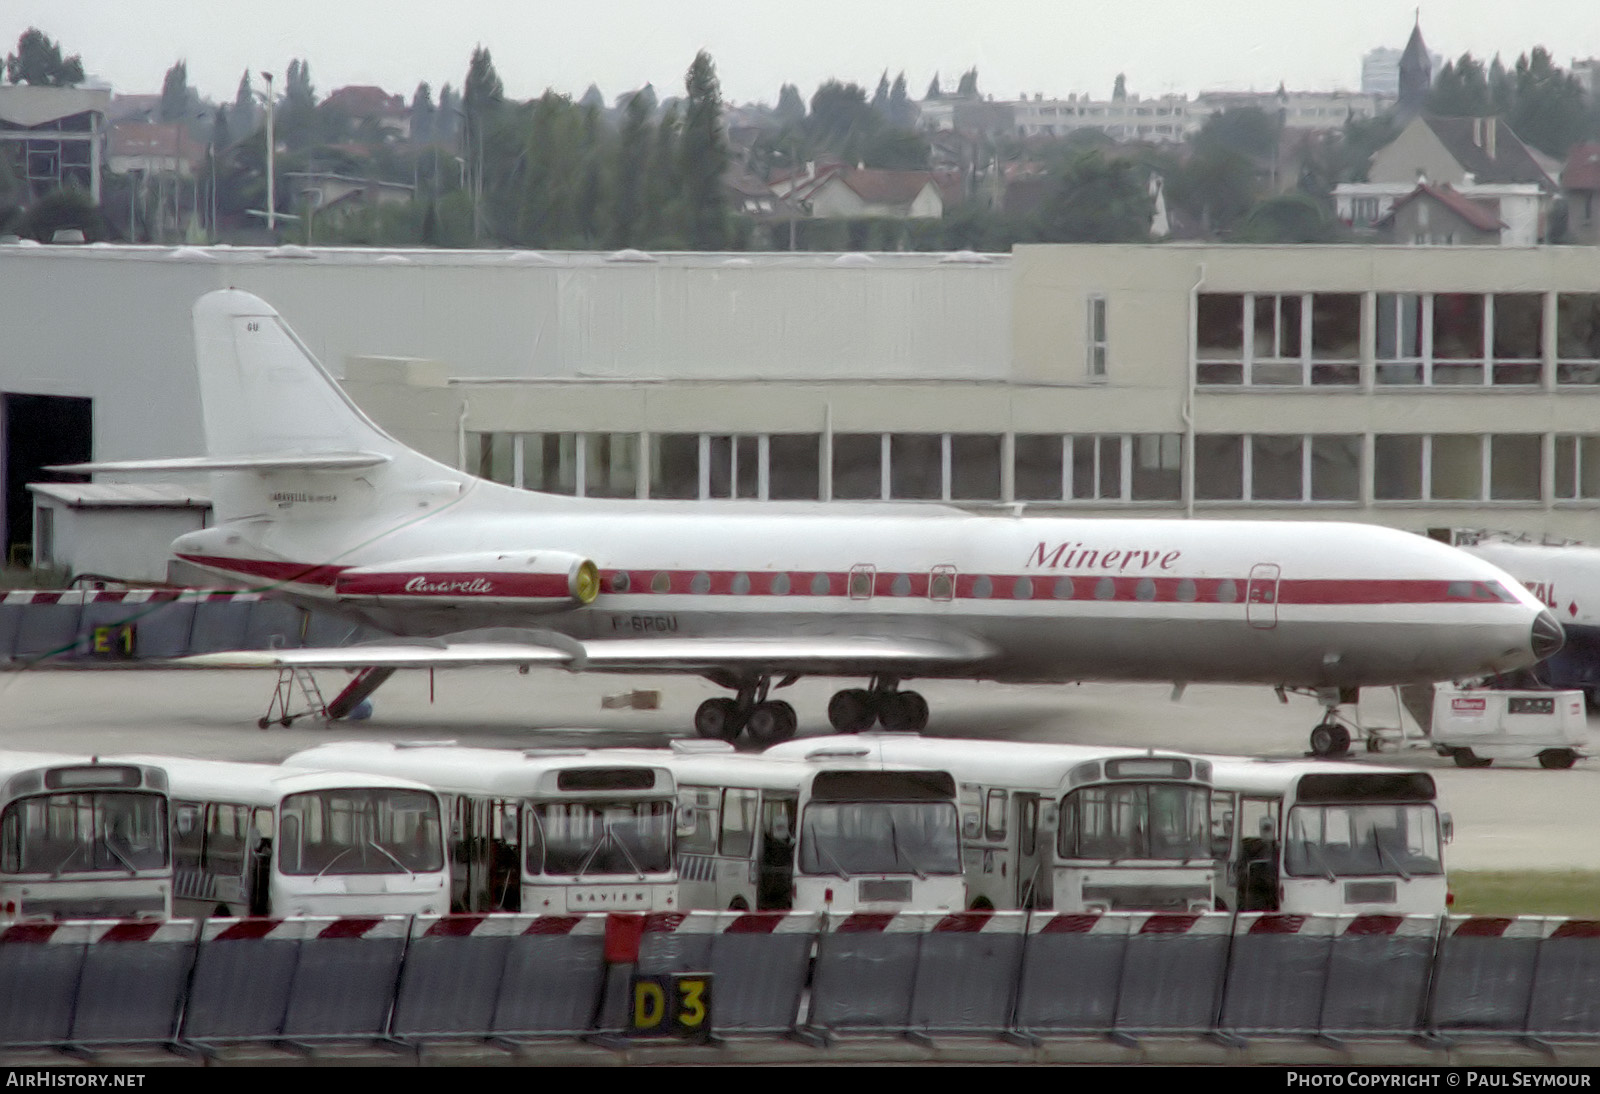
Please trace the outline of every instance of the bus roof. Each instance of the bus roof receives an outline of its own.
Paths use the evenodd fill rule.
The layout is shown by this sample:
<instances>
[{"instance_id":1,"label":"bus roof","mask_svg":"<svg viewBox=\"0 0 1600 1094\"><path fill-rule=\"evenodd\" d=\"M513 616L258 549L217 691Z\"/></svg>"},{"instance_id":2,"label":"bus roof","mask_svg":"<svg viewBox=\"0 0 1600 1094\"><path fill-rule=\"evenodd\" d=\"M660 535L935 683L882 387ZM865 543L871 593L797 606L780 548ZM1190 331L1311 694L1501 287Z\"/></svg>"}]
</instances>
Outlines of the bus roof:
<instances>
[{"instance_id":1,"label":"bus roof","mask_svg":"<svg viewBox=\"0 0 1600 1094\"><path fill-rule=\"evenodd\" d=\"M651 758L670 767L680 784L726 786L799 791L811 784L817 775L826 772L852 771L869 773L882 771L895 772L925 771L932 767L942 776L949 773L937 765L886 764L857 757L824 758L816 760L727 751L625 749L607 751L643 759Z\"/></svg>"},{"instance_id":2,"label":"bus roof","mask_svg":"<svg viewBox=\"0 0 1600 1094\"><path fill-rule=\"evenodd\" d=\"M1307 775L1340 776L1356 786L1364 781L1394 780L1397 776L1414 777L1413 784L1420 787L1424 784L1414 778L1422 775L1430 792L1425 797L1434 798L1432 776L1418 770L1362 764L1304 760L1211 756L1215 788L1250 794L1278 796L1286 795Z\"/></svg>"},{"instance_id":3,"label":"bus roof","mask_svg":"<svg viewBox=\"0 0 1600 1094\"><path fill-rule=\"evenodd\" d=\"M80 767L95 764L113 764L124 767L129 766L157 767L161 765L122 757L112 757L78 754L0 749L0 783L22 773L39 769L65 766Z\"/></svg>"},{"instance_id":4,"label":"bus roof","mask_svg":"<svg viewBox=\"0 0 1600 1094\"><path fill-rule=\"evenodd\" d=\"M379 774L341 770L317 770L291 769L268 764L143 755L116 757L120 761L148 764L162 768L167 772L171 796L180 799L225 800L242 804L269 806L292 794L334 789L379 788L433 792L427 785L418 781Z\"/></svg>"},{"instance_id":5,"label":"bus roof","mask_svg":"<svg viewBox=\"0 0 1600 1094\"><path fill-rule=\"evenodd\" d=\"M826 758L856 756L864 761L924 765L949 770L960 779L1020 788L1059 790L1072 771L1087 763L1101 763L1115 759L1167 759L1191 761L1199 757L1166 750L1157 751L1127 747L924 737L918 734L890 732L827 736L789 741L769 749L762 755L786 758L807 758L817 762Z\"/></svg>"},{"instance_id":6,"label":"bus roof","mask_svg":"<svg viewBox=\"0 0 1600 1094\"><path fill-rule=\"evenodd\" d=\"M415 780L449 793L516 797L557 796L573 789L628 797L676 795L672 772L664 765L616 755L619 750L547 749L515 750L461 746L446 742L368 742L331 742L293 754L284 761L285 766L299 768L328 768L381 773ZM584 780L575 772L616 772L615 786L598 785L605 780ZM627 774L650 773L649 785L628 785Z\"/></svg>"}]
</instances>

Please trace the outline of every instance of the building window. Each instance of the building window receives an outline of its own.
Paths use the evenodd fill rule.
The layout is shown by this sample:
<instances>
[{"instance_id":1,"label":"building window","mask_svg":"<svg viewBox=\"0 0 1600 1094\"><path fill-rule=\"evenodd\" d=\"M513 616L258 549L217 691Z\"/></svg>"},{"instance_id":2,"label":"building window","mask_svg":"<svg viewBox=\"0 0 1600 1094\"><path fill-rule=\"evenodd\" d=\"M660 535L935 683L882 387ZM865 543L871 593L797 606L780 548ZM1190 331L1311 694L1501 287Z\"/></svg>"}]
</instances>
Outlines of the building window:
<instances>
[{"instance_id":1,"label":"building window","mask_svg":"<svg viewBox=\"0 0 1600 1094\"><path fill-rule=\"evenodd\" d=\"M1239 500L1245 497L1244 468L1244 436L1231 434L1202 434L1195 437L1194 448L1195 474L1194 495L1197 500Z\"/></svg>"},{"instance_id":2,"label":"building window","mask_svg":"<svg viewBox=\"0 0 1600 1094\"><path fill-rule=\"evenodd\" d=\"M1554 497L1558 500L1600 500L1600 435L1581 435L1559 434L1555 437Z\"/></svg>"},{"instance_id":3,"label":"building window","mask_svg":"<svg viewBox=\"0 0 1600 1094\"><path fill-rule=\"evenodd\" d=\"M1360 384L1361 334L1361 295L1357 293L1318 293L1311 296L1311 381L1312 385L1354 386Z\"/></svg>"},{"instance_id":4,"label":"building window","mask_svg":"<svg viewBox=\"0 0 1600 1094\"><path fill-rule=\"evenodd\" d=\"M1196 319L1197 383L1218 385L1239 384L1274 386L1354 386L1360 383L1361 294L1202 294L1200 295ZM1247 340L1242 333L1248 328L1251 333Z\"/></svg>"},{"instance_id":5,"label":"building window","mask_svg":"<svg viewBox=\"0 0 1600 1094\"><path fill-rule=\"evenodd\" d=\"M882 468L883 448L880 434L835 434L832 441L832 497L837 500L864 500L879 499L883 497Z\"/></svg>"},{"instance_id":6,"label":"building window","mask_svg":"<svg viewBox=\"0 0 1600 1094\"><path fill-rule=\"evenodd\" d=\"M1130 473L1130 501L1179 501L1182 495L1182 435L1174 433L1159 434L1138 434L1127 438L1133 449Z\"/></svg>"},{"instance_id":7,"label":"building window","mask_svg":"<svg viewBox=\"0 0 1600 1094\"><path fill-rule=\"evenodd\" d=\"M820 500L820 436L816 434L776 434L768 437L768 482L767 497L771 500Z\"/></svg>"},{"instance_id":8,"label":"building window","mask_svg":"<svg viewBox=\"0 0 1600 1094\"><path fill-rule=\"evenodd\" d=\"M637 496L639 483L639 435L632 433L591 433L578 435L582 450L583 482L581 492L584 497L632 498ZM526 469L526 451L523 464Z\"/></svg>"},{"instance_id":9,"label":"building window","mask_svg":"<svg viewBox=\"0 0 1600 1094\"><path fill-rule=\"evenodd\" d=\"M1063 437L1055 434L1016 434L1013 443L1013 479L1014 497L1019 501L1062 501L1065 496Z\"/></svg>"},{"instance_id":10,"label":"building window","mask_svg":"<svg viewBox=\"0 0 1600 1094\"><path fill-rule=\"evenodd\" d=\"M1376 382L1380 384L1422 384L1423 336L1426 322L1424 297L1419 294L1380 294L1376 298L1375 333Z\"/></svg>"},{"instance_id":11,"label":"building window","mask_svg":"<svg viewBox=\"0 0 1600 1094\"><path fill-rule=\"evenodd\" d=\"M1490 297L1491 357L1492 381L1495 385L1538 385L1541 381L1543 353L1543 295L1538 293L1500 293Z\"/></svg>"},{"instance_id":12,"label":"building window","mask_svg":"<svg viewBox=\"0 0 1600 1094\"><path fill-rule=\"evenodd\" d=\"M1068 453L1070 460L1070 498L1074 500L1123 500L1124 494L1122 487L1123 475L1123 438L1119 435L1089 435L1072 437Z\"/></svg>"},{"instance_id":13,"label":"building window","mask_svg":"<svg viewBox=\"0 0 1600 1094\"><path fill-rule=\"evenodd\" d=\"M507 485L516 485L516 472L513 435L505 433L468 434L468 451L476 457L470 470L479 477Z\"/></svg>"},{"instance_id":14,"label":"building window","mask_svg":"<svg viewBox=\"0 0 1600 1094\"><path fill-rule=\"evenodd\" d=\"M1107 302L1105 297L1096 295L1088 298L1087 330L1088 334L1087 357L1087 365L1088 373L1091 378L1104 378L1107 374Z\"/></svg>"},{"instance_id":15,"label":"building window","mask_svg":"<svg viewBox=\"0 0 1600 1094\"><path fill-rule=\"evenodd\" d=\"M1374 439L1374 499L1379 500L1494 502L1523 502L1540 500L1542 477L1542 434L1439 434L1435 435L1377 435Z\"/></svg>"},{"instance_id":16,"label":"building window","mask_svg":"<svg viewBox=\"0 0 1600 1094\"><path fill-rule=\"evenodd\" d=\"M940 434L897 434L889 434L889 497L898 500L940 500L943 496L943 442Z\"/></svg>"},{"instance_id":17,"label":"building window","mask_svg":"<svg viewBox=\"0 0 1600 1094\"><path fill-rule=\"evenodd\" d=\"M717 499L755 499L760 497L760 438L752 435L711 435L706 438L706 497Z\"/></svg>"},{"instance_id":18,"label":"building window","mask_svg":"<svg viewBox=\"0 0 1600 1094\"><path fill-rule=\"evenodd\" d=\"M1357 435L1333 435L1221 434L1196 437L1196 499L1203 500L1265 501L1284 502L1351 502L1360 500L1361 437Z\"/></svg>"},{"instance_id":19,"label":"building window","mask_svg":"<svg viewBox=\"0 0 1600 1094\"><path fill-rule=\"evenodd\" d=\"M951 434L948 438L949 452L948 499L959 501L1000 500L1001 492L1002 437L992 434Z\"/></svg>"},{"instance_id":20,"label":"building window","mask_svg":"<svg viewBox=\"0 0 1600 1094\"><path fill-rule=\"evenodd\" d=\"M1592 385L1600 382L1600 293L1559 293L1556 297L1557 357L1556 383Z\"/></svg>"},{"instance_id":21,"label":"building window","mask_svg":"<svg viewBox=\"0 0 1600 1094\"><path fill-rule=\"evenodd\" d=\"M520 450L518 461L521 478L514 484L523 488L551 493L574 494L578 493L578 435L569 433L519 435L516 439Z\"/></svg>"},{"instance_id":22,"label":"building window","mask_svg":"<svg viewBox=\"0 0 1600 1094\"><path fill-rule=\"evenodd\" d=\"M649 496L653 498L685 500L700 498L699 455L700 439L698 434L657 434L650 438L650 465Z\"/></svg>"},{"instance_id":23,"label":"building window","mask_svg":"<svg viewBox=\"0 0 1600 1094\"><path fill-rule=\"evenodd\" d=\"M1197 382L1201 384L1234 385L1244 383L1243 361L1244 295L1231 294L1200 294L1197 305Z\"/></svg>"}]
</instances>

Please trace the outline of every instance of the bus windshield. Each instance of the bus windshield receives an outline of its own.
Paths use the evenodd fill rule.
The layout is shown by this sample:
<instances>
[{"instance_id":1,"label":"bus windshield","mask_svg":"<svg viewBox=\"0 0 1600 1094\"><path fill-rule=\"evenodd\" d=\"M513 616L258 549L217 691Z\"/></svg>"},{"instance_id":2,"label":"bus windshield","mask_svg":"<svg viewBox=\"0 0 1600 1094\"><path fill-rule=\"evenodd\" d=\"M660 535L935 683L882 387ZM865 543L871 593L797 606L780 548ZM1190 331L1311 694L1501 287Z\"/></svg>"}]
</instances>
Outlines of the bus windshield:
<instances>
[{"instance_id":1,"label":"bus windshield","mask_svg":"<svg viewBox=\"0 0 1600 1094\"><path fill-rule=\"evenodd\" d=\"M1430 804L1296 806L1289 813L1284 860L1288 875L1328 878L1377 875L1390 876L1438 875L1443 873L1437 812Z\"/></svg>"},{"instance_id":2,"label":"bus windshield","mask_svg":"<svg viewBox=\"0 0 1600 1094\"><path fill-rule=\"evenodd\" d=\"M957 810L952 802L811 802L805 808L801 837L800 871L806 874L851 877L860 874L911 873L919 876L960 874L961 868Z\"/></svg>"},{"instance_id":3,"label":"bus windshield","mask_svg":"<svg viewBox=\"0 0 1600 1094\"><path fill-rule=\"evenodd\" d=\"M1207 787L1172 783L1137 783L1129 782L1086 787L1068 794L1062 804L1057 847L1062 858L1106 860L1114 863L1125 859L1190 861L1210 858L1209 831L1210 792Z\"/></svg>"},{"instance_id":4,"label":"bus windshield","mask_svg":"<svg viewBox=\"0 0 1600 1094\"><path fill-rule=\"evenodd\" d=\"M444 868L438 799L426 792L399 788L359 787L296 793L284 798L281 808L278 856L279 870L286 875L339 875L432 872Z\"/></svg>"},{"instance_id":5,"label":"bus windshield","mask_svg":"<svg viewBox=\"0 0 1600 1094\"><path fill-rule=\"evenodd\" d=\"M61 874L89 872L117 872L132 874L139 871L164 869L169 863L166 802L163 794L141 791L102 791L35 795L8 804L0 818L0 871L10 874Z\"/></svg>"},{"instance_id":6,"label":"bus windshield","mask_svg":"<svg viewBox=\"0 0 1600 1094\"><path fill-rule=\"evenodd\" d=\"M530 874L572 875L579 878L600 875L638 875L669 872L672 866L673 803L665 800L598 802L567 801L537 803L528 812L530 816L525 869Z\"/></svg>"}]
</instances>

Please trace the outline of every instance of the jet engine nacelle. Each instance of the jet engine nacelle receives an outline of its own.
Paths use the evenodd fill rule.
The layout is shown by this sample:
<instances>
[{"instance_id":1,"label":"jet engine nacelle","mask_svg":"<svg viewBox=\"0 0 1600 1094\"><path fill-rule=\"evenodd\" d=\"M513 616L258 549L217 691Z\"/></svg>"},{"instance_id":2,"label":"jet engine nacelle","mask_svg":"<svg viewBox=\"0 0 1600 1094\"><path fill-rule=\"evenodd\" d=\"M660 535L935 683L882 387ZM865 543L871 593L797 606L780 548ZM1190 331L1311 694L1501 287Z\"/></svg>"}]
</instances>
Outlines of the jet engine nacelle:
<instances>
[{"instance_id":1,"label":"jet engine nacelle","mask_svg":"<svg viewBox=\"0 0 1600 1094\"><path fill-rule=\"evenodd\" d=\"M470 553L402 560L375 566L344 569L335 579L334 590L339 599L362 600L442 602L453 601L502 601L554 609L586 605L594 600L600 589L599 571L593 561L571 552L535 551Z\"/></svg>"}]
</instances>

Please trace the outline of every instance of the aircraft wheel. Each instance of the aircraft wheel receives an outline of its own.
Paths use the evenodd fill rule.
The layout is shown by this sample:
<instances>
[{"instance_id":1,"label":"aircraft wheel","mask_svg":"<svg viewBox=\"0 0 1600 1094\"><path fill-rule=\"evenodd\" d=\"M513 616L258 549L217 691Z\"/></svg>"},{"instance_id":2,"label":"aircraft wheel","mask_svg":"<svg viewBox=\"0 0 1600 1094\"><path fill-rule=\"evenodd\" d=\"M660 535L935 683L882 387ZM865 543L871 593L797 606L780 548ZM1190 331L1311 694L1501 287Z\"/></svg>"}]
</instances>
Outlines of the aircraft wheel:
<instances>
[{"instance_id":1,"label":"aircraft wheel","mask_svg":"<svg viewBox=\"0 0 1600 1094\"><path fill-rule=\"evenodd\" d=\"M1451 753L1453 761L1460 768L1486 768L1492 764L1492 758L1480 758L1469 748L1454 748Z\"/></svg>"},{"instance_id":2,"label":"aircraft wheel","mask_svg":"<svg viewBox=\"0 0 1600 1094\"><path fill-rule=\"evenodd\" d=\"M1310 747L1314 755L1325 758L1342 756L1348 753L1350 746L1350 733L1341 725L1323 722L1317 725L1312 731L1310 737Z\"/></svg>"},{"instance_id":3,"label":"aircraft wheel","mask_svg":"<svg viewBox=\"0 0 1600 1094\"><path fill-rule=\"evenodd\" d=\"M848 689L837 692L831 699L828 708L828 716L831 726L839 733L858 733L871 727L877 716L877 704L872 693L864 689Z\"/></svg>"},{"instance_id":4,"label":"aircraft wheel","mask_svg":"<svg viewBox=\"0 0 1600 1094\"><path fill-rule=\"evenodd\" d=\"M745 726L753 742L764 747L789 739L794 735L797 727L797 717L792 706L784 701L769 701L755 705Z\"/></svg>"},{"instance_id":5,"label":"aircraft wheel","mask_svg":"<svg viewBox=\"0 0 1600 1094\"><path fill-rule=\"evenodd\" d=\"M1576 753L1568 749L1548 749L1539 753L1538 758L1541 767L1548 769L1567 769L1572 767L1577 758Z\"/></svg>"},{"instance_id":6,"label":"aircraft wheel","mask_svg":"<svg viewBox=\"0 0 1600 1094\"><path fill-rule=\"evenodd\" d=\"M726 697L717 697L705 701L698 707L694 717L694 724L697 734L702 737L732 741L737 738L743 727L743 720L740 716L738 705L734 699Z\"/></svg>"},{"instance_id":7,"label":"aircraft wheel","mask_svg":"<svg viewBox=\"0 0 1600 1094\"><path fill-rule=\"evenodd\" d=\"M271 723L271 719L264 717L257 719L258 729L265 730L268 728Z\"/></svg>"},{"instance_id":8,"label":"aircraft wheel","mask_svg":"<svg viewBox=\"0 0 1600 1094\"><path fill-rule=\"evenodd\" d=\"M885 730L896 732L919 732L926 727L929 715L928 703L920 694L913 691L890 692L880 697L879 720Z\"/></svg>"}]
</instances>

